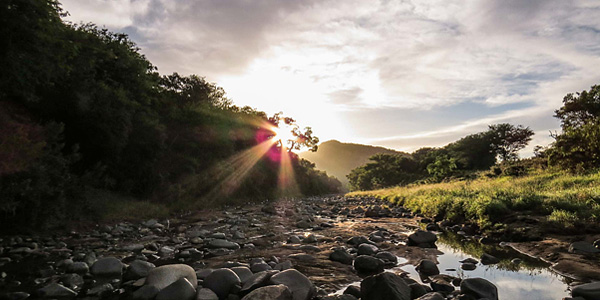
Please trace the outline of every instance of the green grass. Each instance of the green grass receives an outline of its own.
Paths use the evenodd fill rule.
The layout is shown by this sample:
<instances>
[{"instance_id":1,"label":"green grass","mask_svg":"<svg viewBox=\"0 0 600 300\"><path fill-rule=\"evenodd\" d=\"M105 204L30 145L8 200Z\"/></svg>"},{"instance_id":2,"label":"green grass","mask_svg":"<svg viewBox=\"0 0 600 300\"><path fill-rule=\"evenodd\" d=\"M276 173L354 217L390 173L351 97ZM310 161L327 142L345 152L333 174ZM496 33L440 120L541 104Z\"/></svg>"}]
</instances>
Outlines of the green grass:
<instances>
[{"instance_id":1,"label":"green grass","mask_svg":"<svg viewBox=\"0 0 600 300\"><path fill-rule=\"evenodd\" d=\"M600 218L600 172L583 175L575 175L559 172L543 173L519 177L480 178L473 180L431 184L425 184L350 193L346 196L373 196L398 204L429 217L439 216L456 221L473 221L483 228L487 228L496 223L501 223L506 216L514 212L519 212L525 214L547 216L547 221L563 226L575 226L579 223L586 222L597 222Z\"/></svg>"}]
</instances>

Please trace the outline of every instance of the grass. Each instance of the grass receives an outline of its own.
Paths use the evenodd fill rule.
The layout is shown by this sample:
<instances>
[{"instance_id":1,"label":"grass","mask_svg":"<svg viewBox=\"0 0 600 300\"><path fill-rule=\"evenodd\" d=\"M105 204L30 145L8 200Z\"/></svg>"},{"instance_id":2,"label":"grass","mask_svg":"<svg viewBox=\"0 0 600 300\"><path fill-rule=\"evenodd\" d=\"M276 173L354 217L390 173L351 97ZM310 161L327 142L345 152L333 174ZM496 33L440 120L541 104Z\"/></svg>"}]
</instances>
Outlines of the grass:
<instances>
[{"instance_id":1,"label":"grass","mask_svg":"<svg viewBox=\"0 0 600 300\"><path fill-rule=\"evenodd\" d=\"M596 222L600 219L600 172L581 175L575 175L559 172L548 172L520 177L508 177L489 178L483 177L473 180L448 182L444 183L416 185L350 193L346 196L372 196L398 204L429 217L440 216L447 219L458 221L469 221L477 223L482 229L489 228L497 223L501 223L506 216L516 212L532 215L547 216L547 221L560 226L576 226L581 223Z\"/></svg>"}]
</instances>

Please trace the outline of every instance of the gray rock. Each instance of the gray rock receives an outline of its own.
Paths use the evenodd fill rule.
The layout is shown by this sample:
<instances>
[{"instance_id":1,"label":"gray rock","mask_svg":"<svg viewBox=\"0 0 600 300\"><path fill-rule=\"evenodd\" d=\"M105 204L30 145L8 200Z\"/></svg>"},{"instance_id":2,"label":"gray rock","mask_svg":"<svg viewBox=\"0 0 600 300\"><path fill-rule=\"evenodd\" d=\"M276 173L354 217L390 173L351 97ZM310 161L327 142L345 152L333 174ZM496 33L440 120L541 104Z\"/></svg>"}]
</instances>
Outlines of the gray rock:
<instances>
[{"instance_id":1,"label":"gray rock","mask_svg":"<svg viewBox=\"0 0 600 300\"><path fill-rule=\"evenodd\" d=\"M194 286L185 278L181 278L176 281L163 289L157 294L155 300L190 300L194 299L196 295L196 291Z\"/></svg>"},{"instance_id":2,"label":"gray rock","mask_svg":"<svg viewBox=\"0 0 600 300\"><path fill-rule=\"evenodd\" d=\"M446 298L441 294L437 292L430 292L432 293L428 293L418 298L415 299L417 300L445 300Z\"/></svg>"},{"instance_id":3,"label":"gray rock","mask_svg":"<svg viewBox=\"0 0 600 300\"><path fill-rule=\"evenodd\" d=\"M146 285L156 286L160 291L178 280L182 278L186 278L192 285L195 289L197 286L197 280L196 273L193 268L187 265L183 264L172 264L170 265L166 265L154 268L149 271L146 280Z\"/></svg>"},{"instance_id":4,"label":"gray rock","mask_svg":"<svg viewBox=\"0 0 600 300\"><path fill-rule=\"evenodd\" d=\"M127 251L139 253L140 252L144 249L144 245L140 244L131 244L122 247L122 250Z\"/></svg>"},{"instance_id":5,"label":"gray rock","mask_svg":"<svg viewBox=\"0 0 600 300\"><path fill-rule=\"evenodd\" d=\"M315 235L311 233L312 234L310 234L304 238L303 242L306 243L316 243L318 241L316 236Z\"/></svg>"},{"instance_id":6,"label":"gray rock","mask_svg":"<svg viewBox=\"0 0 600 300\"><path fill-rule=\"evenodd\" d=\"M158 251L159 256L164 258L172 255L175 253L175 249L172 248L167 246L162 246Z\"/></svg>"},{"instance_id":7,"label":"gray rock","mask_svg":"<svg viewBox=\"0 0 600 300\"><path fill-rule=\"evenodd\" d=\"M149 271L154 268L155 268L155 265L146 261L138 260L134 260L136 261L131 262L128 267L124 277L127 280L135 280L144 277L148 276Z\"/></svg>"},{"instance_id":8,"label":"gray rock","mask_svg":"<svg viewBox=\"0 0 600 300\"><path fill-rule=\"evenodd\" d=\"M370 256L362 255L357 257L354 261L353 265L355 269L358 273L367 274L371 274L383 272L384 268L384 262L380 259Z\"/></svg>"},{"instance_id":9,"label":"gray rock","mask_svg":"<svg viewBox=\"0 0 600 300\"><path fill-rule=\"evenodd\" d=\"M225 240L226 239L214 239L209 242L208 247L214 249L219 248L223 248L227 249L236 250L240 249L240 247L237 243Z\"/></svg>"},{"instance_id":10,"label":"gray rock","mask_svg":"<svg viewBox=\"0 0 600 300\"><path fill-rule=\"evenodd\" d=\"M341 263L350 265L353 261L353 256L344 250L342 249L336 249L330 254L329 258L330 260L339 262Z\"/></svg>"},{"instance_id":11,"label":"gray rock","mask_svg":"<svg viewBox=\"0 0 600 300\"><path fill-rule=\"evenodd\" d=\"M97 260L91 267L90 272L94 275L102 277L121 277L123 269L123 265L120 260L114 257L105 257Z\"/></svg>"},{"instance_id":12,"label":"gray rock","mask_svg":"<svg viewBox=\"0 0 600 300\"><path fill-rule=\"evenodd\" d=\"M87 291L86 295L93 296L101 296L111 292L115 289L114 288L110 283L104 283L106 284L99 285L94 287Z\"/></svg>"},{"instance_id":13,"label":"gray rock","mask_svg":"<svg viewBox=\"0 0 600 300\"><path fill-rule=\"evenodd\" d=\"M288 242L294 244L298 244L302 242L302 240L296 235L291 235L288 240Z\"/></svg>"},{"instance_id":14,"label":"gray rock","mask_svg":"<svg viewBox=\"0 0 600 300\"><path fill-rule=\"evenodd\" d=\"M273 285L259 288L251 292L242 298L242 300L293 300L293 296L292 293L288 287L282 284L278 285Z\"/></svg>"},{"instance_id":15,"label":"gray rock","mask_svg":"<svg viewBox=\"0 0 600 300\"><path fill-rule=\"evenodd\" d=\"M31 296L29 293L23 292L10 292L12 293L5 294L6 300L21 300L29 298Z\"/></svg>"},{"instance_id":16,"label":"gray rock","mask_svg":"<svg viewBox=\"0 0 600 300\"><path fill-rule=\"evenodd\" d=\"M71 289L78 289L78 288L83 286L84 282L84 280L82 276L78 274L70 273L72 274L66 274L61 277L61 280L63 284L67 287Z\"/></svg>"},{"instance_id":17,"label":"gray rock","mask_svg":"<svg viewBox=\"0 0 600 300\"><path fill-rule=\"evenodd\" d=\"M313 298L316 294L316 288L308 278L304 275L298 271L294 269L288 269L272 276L270 279L270 282L275 285L281 284L287 286L290 290L292 294L294 300L308 300Z\"/></svg>"},{"instance_id":18,"label":"gray rock","mask_svg":"<svg viewBox=\"0 0 600 300\"><path fill-rule=\"evenodd\" d=\"M485 253L484 252L480 258L481 263L485 265L494 264L496 264L500 262L501 261L497 258L489 254Z\"/></svg>"},{"instance_id":19,"label":"gray rock","mask_svg":"<svg viewBox=\"0 0 600 300\"><path fill-rule=\"evenodd\" d=\"M386 251L381 251L383 252L379 252L374 256L384 261L385 263L389 263L395 265L397 262L397 256L391 253Z\"/></svg>"},{"instance_id":20,"label":"gray rock","mask_svg":"<svg viewBox=\"0 0 600 300\"><path fill-rule=\"evenodd\" d=\"M417 230L417 231L408 236L408 241L407 245L410 246L416 246L424 248L436 248L435 243L437 241L437 237L436 235L432 233L427 231Z\"/></svg>"},{"instance_id":21,"label":"gray rock","mask_svg":"<svg viewBox=\"0 0 600 300\"><path fill-rule=\"evenodd\" d=\"M201 269L197 271L196 272L197 278L203 280L211 273L215 270L208 268L206 269Z\"/></svg>"},{"instance_id":22,"label":"gray rock","mask_svg":"<svg viewBox=\"0 0 600 300\"><path fill-rule=\"evenodd\" d=\"M211 290L207 288L200 288L202 289L198 289L196 296L196 300L217 300L219 299L217 295Z\"/></svg>"},{"instance_id":23,"label":"gray rock","mask_svg":"<svg viewBox=\"0 0 600 300\"><path fill-rule=\"evenodd\" d=\"M376 254L379 250L380 249L376 246L369 244L363 243L358 246L358 255L369 255L371 256Z\"/></svg>"},{"instance_id":24,"label":"gray rock","mask_svg":"<svg viewBox=\"0 0 600 300\"><path fill-rule=\"evenodd\" d=\"M572 296L575 297L581 297L587 300L598 299L600 299L600 282L591 282L593 283L589 283L576 286L572 288Z\"/></svg>"},{"instance_id":25,"label":"gray rock","mask_svg":"<svg viewBox=\"0 0 600 300\"><path fill-rule=\"evenodd\" d=\"M471 271L476 269L476 265L472 263L465 263L461 264L461 269L468 271Z\"/></svg>"},{"instance_id":26,"label":"gray rock","mask_svg":"<svg viewBox=\"0 0 600 300\"><path fill-rule=\"evenodd\" d=\"M67 267L67 271L70 273L85 274L89 272L89 268L87 264L84 262L74 262Z\"/></svg>"},{"instance_id":27,"label":"gray rock","mask_svg":"<svg viewBox=\"0 0 600 300\"><path fill-rule=\"evenodd\" d=\"M416 266L416 270L421 274L427 276L437 275L440 274L439 270L436 263L430 260L424 259L419 262L420 263Z\"/></svg>"},{"instance_id":28,"label":"gray rock","mask_svg":"<svg viewBox=\"0 0 600 300\"><path fill-rule=\"evenodd\" d=\"M252 264L250 269L253 273L257 273L258 272L272 270L272 267L266 263L265 262L261 262L261 263Z\"/></svg>"},{"instance_id":29,"label":"gray rock","mask_svg":"<svg viewBox=\"0 0 600 300\"><path fill-rule=\"evenodd\" d=\"M365 236L354 236L347 241L347 243L353 245L353 246L357 246L364 243L370 243L369 239Z\"/></svg>"},{"instance_id":30,"label":"gray rock","mask_svg":"<svg viewBox=\"0 0 600 300\"><path fill-rule=\"evenodd\" d=\"M459 261L462 263L466 263L477 264L479 261L473 258L469 258Z\"/></svg>"},{"instance_id":31,"label":"gray rock","mask_svg":"<svg viewBox=\"0 0 600 300\"><path fill-rule=\"evenodd\" d=\"M471 295L477 299L482 298L486 298L490 300L498 300L498 291L496 286L490 282L485 279L481 278L467 278L462 280L460 287L461 294Z\"/></svg>"},{"instance_id":32,"label":"gray rock","mask_svg":"<svg viewBox=\"0 0 600 300\"><path fill-rule=\"evenodd\" d=\"M411 300L411 289L399 275L387 272L386 272L365 278L361 283L361 300L378 300L382 299L391 300Z\"/></svg>"},{"instance_id":33,"label":"gray rock","mask_svg":"<svg viewBox=\"0 0 600 300\"><path fill-rule=\"evenodd\" d=\"M343 292L343 294L346 294L351 295L357 298L359 298L361 297L361 293L360 288L359 286L351 285L350 284Z\"/></svg>"},{"instance_id":34,"label":"gray rock","mask_svg":"<svg viewBox=\"0 0 600 300\"><path fill-rule=\"evenodd\" d=\"M571 243L568 250L570 253L583 254L596 253L600 253L600 249L597 248L591 243L583 241L579 241L577 242Z\"/></svg>"},{"instance_id":35,"label":"gray rock","mask_svg":"<svg viewBox=\"0 0 600 300\"><path fill-rule=\"evenodd\" d=\"M253 275L253 271L251 271L248 267L243 266L239 266L230 268L230 269L237 274L241 281L241 283L243 283L247 280Z\"/></svg>"},{"instance_id":36,"label":"gray rock","mask_svg":"<svg viewBox=\"0 0 600 300\"><path fill-rule=\"evenodd\" d=\"M288 256L288 258L293 259L304 262L312 262L316 260L317 259L313 256L305 253L298 253L296 254L292 254Z\"/></svg>"},{"instance_id":37,"label":"gray rock","mask_svg":"<svg viewBox=\"0 0 600 300\"><path fill-rule=\"evenodd\" d=\"M153 300L159 292L159 289L155 286L144 285L133 293L132 294L132 299L135 300Z\"/></svg>"},{"instance_id":38,"label":"gray rock","mask_svg":"<svg viewBox=\"0 0 600 300\"><path fill-rule=\"evenodd\" d=\"M45 298L69 298L76 297L77 293L74 291L62 285L56 283L52 283L38 290L39 295Z\"/></svg>"},{"instance_id":39,"label":"gray rock","mask_svg":"<svg viewBox=\"0 0 600 300\"><path fill-rule=\"evenodd\" d=\"M277 263L273 269L276 270L281 271L293 268L293 265L291 261L287 260L288 261L285 261Z\"/></svg>"},{"instance_id":40,"label":"gray rock","mask_svg":"<svg viewBox=\"0 0 600 300\"><path fill-rule=\"evenodd\" d=\"M451 292L455 290L454 286L452 284L445 280L440 278L437 278L430 282L430 283L432 290L436 292L440 292L446 294Z\"/></svg>"},{"instance_id":41,"label":"gray rock","mask_svg":"<svg viewBox=\"0 0 600 300\"><path fill-rule=\"evenodd\" d=\"M241 290L241 281L237 274L230 269L226 268L223 268L215 270L206 277L203 283L203 287L211 289L220 299L225 299L229 294L233 293L235 294Z\"/></svg>"},{"instance_id":42,"label":"gray rock","mask_svg":"<svg viewBox=\"0 0 600 300\"><path fill-rule=\"evenodd\" d=\"M274 273L264 271L254 274L244 282L241 291L245 293L249 292L260 287L265 286L268 282L268 281L273 274Z\"/></svg>"}]
</instances>

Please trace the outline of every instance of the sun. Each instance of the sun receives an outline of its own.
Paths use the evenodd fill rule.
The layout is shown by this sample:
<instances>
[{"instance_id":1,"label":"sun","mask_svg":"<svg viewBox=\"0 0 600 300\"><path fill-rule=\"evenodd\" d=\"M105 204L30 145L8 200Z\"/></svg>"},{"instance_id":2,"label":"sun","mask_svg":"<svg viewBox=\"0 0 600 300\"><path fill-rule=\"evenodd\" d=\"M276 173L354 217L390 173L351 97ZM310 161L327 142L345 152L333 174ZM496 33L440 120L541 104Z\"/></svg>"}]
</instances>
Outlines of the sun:
<instances>
[{"instance_id":1,"label":"sun","mask_svg":"<svg viewBox=\"0 0 600 300\"><path fill-rule=\"evenodd\" d=\"M276 140L280 140L284 143L290 140L295 140L296 138L292 132L293 128L292 127L287 125L288 124L280 124L279 127L274 127L270 129L276 134L272 138Z\"/></svg>"}]
</instances>

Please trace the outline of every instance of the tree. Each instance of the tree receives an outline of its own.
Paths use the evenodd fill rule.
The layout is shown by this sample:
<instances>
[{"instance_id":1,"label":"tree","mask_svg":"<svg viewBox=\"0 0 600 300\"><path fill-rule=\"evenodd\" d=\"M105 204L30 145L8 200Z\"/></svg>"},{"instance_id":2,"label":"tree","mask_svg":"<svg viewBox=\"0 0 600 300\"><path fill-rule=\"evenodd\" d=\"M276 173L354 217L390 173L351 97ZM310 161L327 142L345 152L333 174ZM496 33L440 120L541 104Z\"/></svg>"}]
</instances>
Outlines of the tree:
<instances>
[{"instance_id":1,"label":"tree","mask_svg":"<svg viewBox=\"0 0 600 300\"><path fill-rule=\"evenodd\" d=\"M303 131L298 126L295 119L288 117L283 117L281 111L273 116L267 120L276 128L273 132L275 138L280 138L279 141L281 147L286 146L289 153L293 150L298 150L305 148L312 152L316 152L318 148L319 138L313 135L312 127L305 127ZM276 137L280 135L282 137Z\"/></svg>"},{"instance_id":2,"label":"tree","mask_svg":"<svg viewBox=\"0 0 600 300\"><path fill-rule=\"evenodd\" d=\"M489 125L488 133L490 134L491 140L492 151L504 162L518 159L518 151L526 147L534 133L529 127L524 127L521 125L516 126L508 123L500 123L502 124Z\"/></svg>"}]
</instances>

